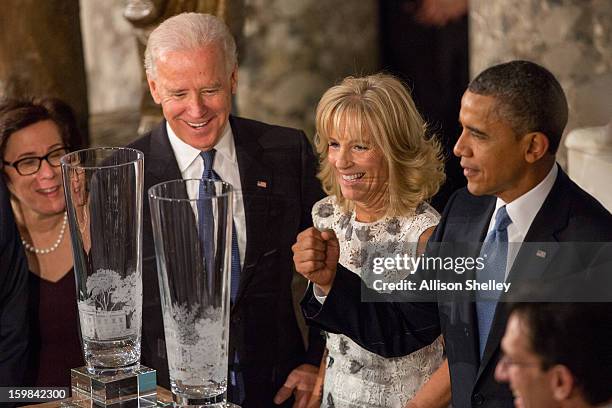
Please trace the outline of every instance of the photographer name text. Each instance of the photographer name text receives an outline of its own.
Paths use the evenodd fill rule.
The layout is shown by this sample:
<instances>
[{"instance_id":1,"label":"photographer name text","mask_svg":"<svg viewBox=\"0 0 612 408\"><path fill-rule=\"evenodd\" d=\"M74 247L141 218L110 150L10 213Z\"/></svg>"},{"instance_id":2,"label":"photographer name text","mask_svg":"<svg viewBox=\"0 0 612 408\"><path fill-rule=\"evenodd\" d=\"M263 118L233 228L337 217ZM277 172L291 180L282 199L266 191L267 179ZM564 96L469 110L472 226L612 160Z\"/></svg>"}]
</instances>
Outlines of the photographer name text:
<instances>
[{"instance_id":1,"label":"photographer name text","mask_svg":"<svg viewBox=\"0 0 612 408\"><path fill-rule=\"evenodd\" d=\"M500 282L491 279L484 282L480 282L476 280L467 280L464 282L447 282L437 279L431 279L418 282L404 280L397 282L385 282L382 280L374 280L372 287L373 289L381 292L392 291L481 291L502 291L506 294L512 285L508 282Z\"/></svg>"}]
</instances>

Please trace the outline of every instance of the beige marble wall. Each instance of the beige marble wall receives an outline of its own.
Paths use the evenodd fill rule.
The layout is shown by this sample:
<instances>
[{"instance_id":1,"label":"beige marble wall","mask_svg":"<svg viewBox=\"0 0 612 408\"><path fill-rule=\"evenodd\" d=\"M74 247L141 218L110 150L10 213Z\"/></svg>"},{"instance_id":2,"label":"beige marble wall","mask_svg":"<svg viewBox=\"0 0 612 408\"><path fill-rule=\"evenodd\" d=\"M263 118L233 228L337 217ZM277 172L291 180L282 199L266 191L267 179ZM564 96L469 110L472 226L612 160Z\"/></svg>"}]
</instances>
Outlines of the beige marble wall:
<instances>
[{"instance_id":1,"label":"beige marble wall","mask_svg":"<svg viewBox=\"0 0 612 408\"><path fill-rule=\"evenodd\" d=\"M612 0L518 0L508 1L470 0L470 44L472 76L488 66L513 59L527 59L542 64L553 72L560 81L567 95L570 108L570 115L567 131L578 127L604 125L612 118L612 35ZM562 147L558 155L561 162L565 164L566 150Z\"/></svg>"},{"instance_id":2,"label":"beige marble wall","mask_svg":"<svg viewBox=\"0 0 612 408\"><path fill-rule=\"evenodd\" d=\"M310 137L314 131L314 111L319 98L326 89L347 75L369 73L378 69L377 2L373 0L354 1L334 0L321 1L315 0L246 0L244 36L239 59L239 70L237 108L240 115L265 121L304 129Z\"/></svg>"},{"instance_id":3,"label":"beige marble wall","mask_svg":"<svg viewBox=\"0 0 612 408\"><path fill-rule=\"evenodd\" d=\"M612 120L605 126L573 129L567 136L565 143L568 150L568 164L570 177L584 189L600 201L608 210L612 212L612 190L610 186L610 176L612 176Z\"/></svg>"},{"instance_id":4,"label":"beige marble wall","mask_svg":"<svg viewBox=\"0 0 612 408\"><path fill-rule=\"evenodd\" d=\"M141 62L138 57L136 40L130 24L122 15L125 5L125 0L80 0L81 14L81 22L89 96L89 107L92 115L123 111L134 111L139 109L141 76L140 69Z\"/></svg>"}]
</instances>

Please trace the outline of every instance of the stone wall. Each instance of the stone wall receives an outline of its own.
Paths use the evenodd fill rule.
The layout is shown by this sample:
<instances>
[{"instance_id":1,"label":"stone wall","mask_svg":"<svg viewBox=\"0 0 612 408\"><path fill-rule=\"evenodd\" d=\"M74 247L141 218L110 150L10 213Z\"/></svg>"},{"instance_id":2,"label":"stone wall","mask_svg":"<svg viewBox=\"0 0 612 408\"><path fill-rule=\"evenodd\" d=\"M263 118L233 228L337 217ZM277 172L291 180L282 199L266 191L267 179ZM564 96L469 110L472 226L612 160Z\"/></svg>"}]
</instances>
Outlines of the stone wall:
<instances>
[{"instance_id":1,"label":"stone wall","mask_svg":"<svg viewBox=\"0 0 612 408\"><path fill-rule=\"evenodd\" d=\"M126 0L80 0L81 8L81 21L89 95L89 107L92 115L111 112L138 110L140 102L141 73L136 41L131 24L122 16Z\"/></svg>"},{"instance_id":2,"label":"stone wall","mask_svg":"<svg viewBox=\"0 0 612 408\"><path fill-rule=\"evenodd\" d=\"M239 58L239 71L237 101L237 108L240 115L265 121L304 129L311 138L314 132L314 113L317 103L324 91L347 75L369 73L378 69L378 17L377 2L373 0L356 1L332 0L325 1L309 0L247 0L243 41Z\"/></svg>"},{"instance_id":3,"label":"stone wall","mask_svg":"<svg viewBox=\"0 0 612 408\"><path fill-rule=\"evenodd\" d=\"M513 59L527 59L541 64L551 70L560 81L566 93L570 107L570 115L567 131L577 127L605 125L612 116L612 2L608 0L519 0L511 1L470 0L470 43L472 76L491 65ZM565 164L566 152L562 145L558 157Z\"/></svg>"}]
</instances>

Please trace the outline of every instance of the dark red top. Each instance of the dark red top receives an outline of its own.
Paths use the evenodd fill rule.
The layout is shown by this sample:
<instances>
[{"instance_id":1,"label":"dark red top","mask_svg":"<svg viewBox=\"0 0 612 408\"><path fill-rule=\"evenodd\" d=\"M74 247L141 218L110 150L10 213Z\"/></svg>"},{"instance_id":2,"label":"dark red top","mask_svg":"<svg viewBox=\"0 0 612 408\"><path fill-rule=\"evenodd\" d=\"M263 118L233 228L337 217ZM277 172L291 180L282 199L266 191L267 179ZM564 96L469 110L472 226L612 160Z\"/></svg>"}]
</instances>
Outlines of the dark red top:
<instances>
[{"instance_id":1,"label":"dark red top","mask_svg":"<svg viewBox=\"0 0 612 408\"><path fill-rule=\"evenodd\" d=\"M30 358L27 377L28 385L37 386L70 386L70 369L80 367L84 365L80 340L76 299L76 291L74 273L73 268L61 279L56 284L45 280L29 272L30 320Z\"/></svg>"}]
</instances>

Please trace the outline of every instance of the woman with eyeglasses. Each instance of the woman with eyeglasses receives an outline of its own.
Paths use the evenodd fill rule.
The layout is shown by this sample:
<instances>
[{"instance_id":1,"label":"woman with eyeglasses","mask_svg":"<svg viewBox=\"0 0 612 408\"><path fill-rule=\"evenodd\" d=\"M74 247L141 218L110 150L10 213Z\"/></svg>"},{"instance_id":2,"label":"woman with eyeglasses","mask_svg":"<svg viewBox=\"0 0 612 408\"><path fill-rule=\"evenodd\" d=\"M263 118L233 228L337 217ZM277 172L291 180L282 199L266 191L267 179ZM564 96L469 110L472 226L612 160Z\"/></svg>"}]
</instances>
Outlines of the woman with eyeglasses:
<instances>
[{"instance_id":1,"label":"woman with eyeglasses","mask_svg":"<svg viewBox=\"0 0 612 408\"><path fill-rule=\"evenodd\" d=\"M0 164L11 198L11 202L23 246L26 251L29 270L29 313L31 329L26 385L37 386L70 386L70 369L83 365L78 328L78 317L75 298L76 294L70 238L66 212L60 165L60 158L68 152L68 141L77 131L74 114L65 102L52 98L34 100L7 100L0 104Z\"/></svg>"}]
</instances>

